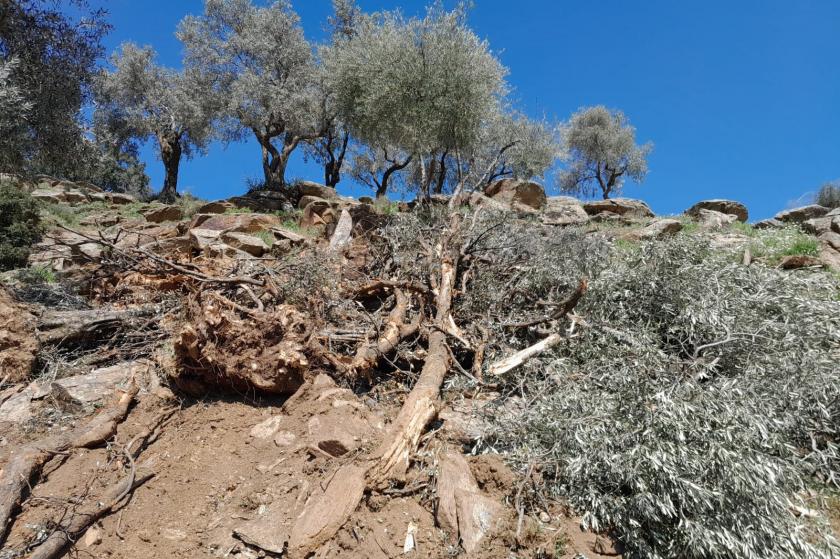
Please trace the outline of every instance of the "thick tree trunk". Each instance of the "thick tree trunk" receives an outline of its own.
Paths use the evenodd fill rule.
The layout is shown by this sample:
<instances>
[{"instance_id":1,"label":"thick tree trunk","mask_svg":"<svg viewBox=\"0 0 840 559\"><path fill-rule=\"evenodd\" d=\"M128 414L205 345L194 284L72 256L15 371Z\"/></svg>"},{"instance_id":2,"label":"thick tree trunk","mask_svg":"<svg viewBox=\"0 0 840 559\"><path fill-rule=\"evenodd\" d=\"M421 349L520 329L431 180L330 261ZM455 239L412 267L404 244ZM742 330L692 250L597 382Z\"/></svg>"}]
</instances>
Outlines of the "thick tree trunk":
<instances>
[{"instance_id":1,"label":"thick tree trunk","mask_svg":"<svg viewBox=\"0 0 840 559\"><path fill-rule=\"evenodd\" d=\"M177 186L180 162L182 154L182 149L179 135L159 135L158 137L160 152L160 156L165 168L165 178L163 188L159 196L159 200L165 203L173 203L177 197Z\"/></svg>"},{"instance_id":2,"label":"thick tree trunk","mask_svg":"<svg viewBox=\"0 0 840 559\"><path fill-rule=\"evenodd\" d=\"M340 182L341 176L340 172L344 161L349 140L349 133L344 131L340 145L338 148L338 153L335 153L333 144L334 138L329 139L327 148L328 156L325 166L325 185L334 188Z\"/></svg>"}]
</instances>

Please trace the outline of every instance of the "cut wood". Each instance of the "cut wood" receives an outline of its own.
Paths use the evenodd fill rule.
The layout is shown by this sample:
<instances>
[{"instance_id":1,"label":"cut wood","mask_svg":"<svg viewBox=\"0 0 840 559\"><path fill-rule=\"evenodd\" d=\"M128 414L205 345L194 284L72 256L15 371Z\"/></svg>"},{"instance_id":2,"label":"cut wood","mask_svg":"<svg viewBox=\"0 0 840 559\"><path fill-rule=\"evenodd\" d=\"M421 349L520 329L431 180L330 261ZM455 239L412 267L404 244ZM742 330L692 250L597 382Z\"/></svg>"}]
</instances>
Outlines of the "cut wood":
<instances>
[{"instance_id":1,"label":"cut wood","mask_svg":"<svg viewBox=\"0 0 840 559\"><path fill-rule=\"evenodd\" d=\"M125 419L131 404L139 390L137 384L133 383L127 391L121 393L117 402L96 416L87 424L65 432L29 444L12 453L10 460L0 474L0 546L4 543L10 529L16 512L28 490L35 482L44 464L57 454L75 448L89 448L102 443L113 436L119 423Z\"/></svg>"},{"instance_id":2,"label":"cut wood","mask_svg":"<svg viewBox=\"0 0 840 559\"><path fill-rule=\"evenodd\" d=\"M544 352L557 344L565 338L558 333L554 333L532 345L498 361L492 364L488 368L488 374L496 376L504 374L519 367L529 359Z\"/></svg>"},{"instance_id":3,"label":"cut wood","mask_svg":"<svg viewBox=\"0 0 840 559\"><path fill-rule=\"evenodd\" d=\"M37 326L37 338L42 345L63 344L73 344L93 341L102 338L135 318L151 316L155 311L155 307L145 307L140 309L126 310L109 310L105 309L54 311L48 311L41 316Z\"/></svg>"}]
</instances>

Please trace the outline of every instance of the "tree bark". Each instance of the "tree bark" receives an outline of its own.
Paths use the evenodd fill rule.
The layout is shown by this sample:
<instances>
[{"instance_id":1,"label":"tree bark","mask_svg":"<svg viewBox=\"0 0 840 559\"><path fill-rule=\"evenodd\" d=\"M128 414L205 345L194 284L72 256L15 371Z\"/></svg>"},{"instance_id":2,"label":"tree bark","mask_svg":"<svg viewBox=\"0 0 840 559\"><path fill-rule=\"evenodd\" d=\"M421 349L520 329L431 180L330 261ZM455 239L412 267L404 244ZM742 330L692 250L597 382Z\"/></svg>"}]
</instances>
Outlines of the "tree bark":
<instances>
[{"instance_id":1,"label":"tree bark","mask_svg":"<svg viewBox=\"0 0 840 559\"><path fill-rule=\"evenodd\" d=\"M333 144L335 137L330 137L327 142L327 152L328 156L325 165L325 185L334 188L340 182L341 176L340 172L344 161L349 140L349 133L344 131L342 135L341 143L337 153L335 153Z\"/></svg>"},{"instance_id":2,"label":"tree bark","mask_svg":"<svg viewBox=\"0 0 840 559\"><path fill-rule=\"evenodd\" d=\"M180 141L180 134L159 134L158 139L160 152L160 156L165 168L165 178L163 188L158 199L165 203L173 203L177 197L177 186L180 162L182 154L182 147Z\"/></svg>"},{"instance_id":3,"label":"tree bark","mask_svg":"<svg viewBox=\"0 0 840 559\"><path fill-rule=\"evenodd\" d=\"M379 184L376 193L376 198L382 198L386 196L388 188L389 182L393 174L405 168L412 160L413 156L409 155L403 162L396 161L392 161L392 165L388 168L387 168L383 174L382 180Z\"/></svg>"}]
</instances>

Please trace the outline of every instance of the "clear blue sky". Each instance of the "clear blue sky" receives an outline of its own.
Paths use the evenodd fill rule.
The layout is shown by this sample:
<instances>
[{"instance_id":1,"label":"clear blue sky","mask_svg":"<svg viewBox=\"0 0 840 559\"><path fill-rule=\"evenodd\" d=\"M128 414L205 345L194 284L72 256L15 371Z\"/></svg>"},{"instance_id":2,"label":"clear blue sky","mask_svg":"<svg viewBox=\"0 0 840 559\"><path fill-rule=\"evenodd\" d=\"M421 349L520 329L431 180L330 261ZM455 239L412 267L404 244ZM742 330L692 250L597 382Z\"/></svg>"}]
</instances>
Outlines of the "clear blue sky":
<instances>
[{"instance_id":1,"label":"clear blue sky","mask_svg":"<svg viewBox=\"0 0 840 559\"><path fill-rule=\"evenodd\" d=\"M658 214L678 213L699 199L718 197L733 198L747 203L753 219L768 217L826 181L840 176L840 0L597 0L476 0L469 21L479 35L486 38L510 71L509 79L522 109L532 115L565 119L580 106L602 104L623 110L637 129L638 140L655 142L648 178L642 185L627 184L624 195L646 199ZM93 5L106 7L115 28L107 39L108 50L127 40L156 47L162 64L180 65L181 46L173 34L183 15L202 12L202 0L94 0ZM182 163L179 187L210 200L243 192L246 178L261 176L259 149L253 141L226 147L214 146L208 155ZM330 0L293 0L309 39L322 40L324 23L330 12ZM420 13L424 1L360 0L364 11L401 7L405 13ZM321 180L321 171L298 160L291 163L287 176ZM162 185L162 167L150 146L143 151L154 187ZM355 195L367 193L343 180L338 190Z\"/></svg>"}]
</instances>

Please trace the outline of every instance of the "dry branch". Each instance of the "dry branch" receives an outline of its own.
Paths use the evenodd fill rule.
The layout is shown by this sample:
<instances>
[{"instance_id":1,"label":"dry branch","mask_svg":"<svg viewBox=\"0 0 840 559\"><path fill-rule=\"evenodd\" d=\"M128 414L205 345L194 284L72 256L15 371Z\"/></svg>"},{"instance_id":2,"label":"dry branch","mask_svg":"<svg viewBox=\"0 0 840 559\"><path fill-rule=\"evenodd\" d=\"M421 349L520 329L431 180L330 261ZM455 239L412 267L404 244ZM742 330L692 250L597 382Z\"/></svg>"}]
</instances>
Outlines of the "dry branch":
<instances>
[{"instance_id":1,"label":"dry branch","mask_svg":"<svg viewBox=\"0 0 840 559\"><path fill-rule=\"evenodd\" d=\"M59 311L48 311L39 319L37 338L42 345L85 342L94 340L105 332L113 330L134 318L148 316L154 313L154 306L140 309L128 310L108 310L102 309Z\"/></svg>"},{"instance_id":2,"label":"dry branch","mask_svg":"<svg viewBox=\"0 0 840 559\"><path fill-rule=\"evenodd\" d=\"M115 404L96 416L88 423L65 433L61 433L29 444L16 451L0 474L0 546L4 543L12 524L15 513L25 497L27 491L40 473L42 467L55 455L74 448L89 448L102 443L113 436L119 423L125 419L130 406L139 390L136 384L132 383L131 387L121 395Z\"/></svg>"}]
</instances>

